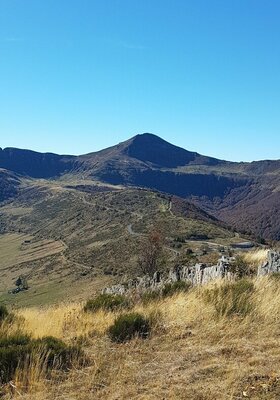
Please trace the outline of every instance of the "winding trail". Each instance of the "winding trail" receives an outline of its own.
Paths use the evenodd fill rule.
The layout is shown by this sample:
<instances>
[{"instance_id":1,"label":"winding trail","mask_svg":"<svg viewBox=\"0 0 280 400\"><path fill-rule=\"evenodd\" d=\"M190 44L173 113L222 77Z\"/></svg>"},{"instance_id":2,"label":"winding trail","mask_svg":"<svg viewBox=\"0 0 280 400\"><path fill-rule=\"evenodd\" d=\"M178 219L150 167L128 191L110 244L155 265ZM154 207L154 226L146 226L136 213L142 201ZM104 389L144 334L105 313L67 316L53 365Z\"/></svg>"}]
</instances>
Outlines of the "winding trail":
<instances>
[{"instance_id":1,"label":"winding trail","mask_svg":"<svg viewBox=\"0 0 280 400\"><path fill-rule=\"evenodd\" d=\"M138 236L136 237L140 236L144 236L143 234L135 232L132 227L132 224L130 224L127 226L127 230L129 234L133 236Z\"/></svg>"}]
</instances>

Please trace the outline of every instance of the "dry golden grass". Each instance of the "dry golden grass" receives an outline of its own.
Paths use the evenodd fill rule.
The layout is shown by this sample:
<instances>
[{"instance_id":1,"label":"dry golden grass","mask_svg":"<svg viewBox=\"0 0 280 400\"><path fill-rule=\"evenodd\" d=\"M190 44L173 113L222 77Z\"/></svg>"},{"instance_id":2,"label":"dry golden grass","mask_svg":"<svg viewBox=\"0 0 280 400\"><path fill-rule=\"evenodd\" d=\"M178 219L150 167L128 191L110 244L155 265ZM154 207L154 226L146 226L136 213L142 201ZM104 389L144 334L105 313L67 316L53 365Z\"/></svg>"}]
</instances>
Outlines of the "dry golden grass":
<instances>
[{"instance_id":1,"label":"dry golden grass","mask_svg":"<svg viewBox=\"0 0 280 400\"><path fill-rule=\"evenodd\" d=\"M93 332L103 334L113 321L115 316L111 313L107 313L101 310L94 314L83 312L83 304L79 303L71 303L55 306L51 306L43 308L34 308L36 307L20 309L17 313L19 316L24 318L24 322L23 329L34 337L39 338L45 336L53 336L62 339L68 340L74 337L87 336Z\"/></svg>"},{"instance_id":2,"label":"dry golden grass","mask_svg":"<svg viewBox=\"0 0 280 400\"><path fill-rule=\"evenodd\" d=\"M267 257L268 249L259 249L257 250L248 252L243 254L243 257L245 261L249 264L256 266L260 266L259 265L267 260Z\"/></svg>"},{"instance_id":3,"label":"dry golden grass","mask_svg":"<svg viewBox=\"0 0 280 400\"><path fill-rule=\"evenodd\" d=\"M53 376L51 380L45 380L34 371L27 393L22 389L24 378L18 375L14 383L17 389L13 389L13 394L7 394L5 399L18 398L28 400L39 400L138 399L191 399L212 400L225 399L234 400L246 398L271 400L280 398L280 350L279 345L280 323L280 279L263 278L254 280L255 289L252 294L253 310L243 317L237 315L229 317L216 315L214 305L203 300L205 291L211 289L213 284L152 303L147 306L138 303L133 310L154 318L152 337L146 340L135 339L125 344L113 344L105 333L107 329L113 321L117 313L99 311L93 314L82 313L82 304L65 304L55 307L26 309L18 311L19 315L25 319L24 329L35 337L46 335L52 335L73 343L83 336L83 347L91 361L89 365L83 368L74 368L67 373L59 373ZM221 287L225 283L217 282Z\"/></svg>"}]
</instances>

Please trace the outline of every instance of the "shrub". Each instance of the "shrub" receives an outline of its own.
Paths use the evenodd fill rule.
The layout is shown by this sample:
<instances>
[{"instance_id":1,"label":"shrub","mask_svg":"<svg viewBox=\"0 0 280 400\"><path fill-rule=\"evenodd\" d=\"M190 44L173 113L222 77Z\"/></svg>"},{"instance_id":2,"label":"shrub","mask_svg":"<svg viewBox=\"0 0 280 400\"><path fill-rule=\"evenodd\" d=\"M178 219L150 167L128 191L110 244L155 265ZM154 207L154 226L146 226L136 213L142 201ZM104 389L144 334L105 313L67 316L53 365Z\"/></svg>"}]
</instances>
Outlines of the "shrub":
<instances>
[{"instance_id":1,"label":"shrub","mask_svg":"<svg viewBox=\"0 0 280 400\"><path fill-rule=\"evenodd\" d=\"M124 342L129 340L137 336L141 338L147 338L149 334L151 329L150 325L149 320L145 318L145 317L138 313L129 313L118 316L115 321L113 325L109 328L108 332L109 336L113 341L118 342Z\"/></svg>"},{"instance_id":2,"label":"shrub","mask_svg":"<svg viewBox=\"0 0 280 400\"><path fill-rule=\"evenodd\" d=\"M19 346L23 346L29 344L31 340L30 336L27 335L22 333L21 331L17 331L19 332L15 332L13 335L9 336L5 334L0 336L0 349L6 347Z\"/></svg>"},{"instance_id":3,"label":"shrub","mask_svg":"<svg viewBox=\"0 0 280 400\"><path fill-rule=\"evenodd\" d=\"M76 360L82 357L83 354L81 350L80 346L69 346L65 344L62 340L55 338L51 336L43 337L43 338L32 341L31 346L32 350L36 352L44 351L47 355L47 363L49 367L59 367L65 369L70 368L71 364Z\"/></svg>"},{"instance_id":4,"label":"shrub","mask_svg":"<svg viewBox=\"0 0 280 400\"><path fill-rule=\"evenodd\" d=\"M13 376L20 362L24 360L30 350L29 346L30 342L30 337L19 332L18 332L11 336L3 335L0 338L0 384L6 383L13 378Z\"/></svg>"},{"instance_id":5,"label":"shrub","mask_svg":"<svg viewBox=\"0 0 280 400\"><path fill-rule=\"evenodd\" d=\"M248 314L253 310L254 306L252 298L252 294L254 290L254 283L245 279L242 279L232 283L227 283L221 286L206 290L204 293L204 299L208 302L214 305L216 312L218 316L226 316L228 317L232 315L246 316Z\"/></svg>"},{"instance_id":6,"label":"shrub","mask_svg":"<svg viewBox=\"0 0 280 400\"><path fill-rule=\"evenodd\" d=\"M0 305L0 323L5 320L8 316L9 314L7 309L6 306L2 305Z\"/></svg>"},{"instance_id":7,"label":"shrub","mask_svg":"<svg viewBox=\"0 0 280 400\"><path fill-rule=\"evenodd\" d=\"M24 360L27 355L26 348L28 347L21 345L17 346L1 347L0 350L0 384L6 383L12 379L17 368L20 362Z\"/></svg>"},{"instance_id":8,"label":"shrub","mask_svg":"<svg viewBox=\"0 0 280 400\"><path fill-rule=\"evenodd\" d=\"M169 283L165 285L162 291L162 296L165 297L171 296L175 294L176 293L182 292L186 292L190 289L191 285L191 283L189 282L181 281L177 281L173 283Z\"/></svg>"},{"instance_id":9,"label":"shrub","mask_svg":"<svg viewBox=\"0 0 280 400\"><path fill-rule=\"evenodd\" d=\"M79 346L68 346L62 341L53 337L44 337L40 339L32 339L28 336L19 332L11 336L4 336L0 337L0 384L6 383L12 379L18 367L21 367L27 360L31 360L33 355L37 355L41 357L42 364L49 370L53 368L67 369L71 367L72 363L80 357L81 358L83 354Z\"/></svg>"},{"instance_id":10,"label":"shrub","mask_svg":"<svg viewBox=\"0 0 280 400\"><path fill-rule=\"evenodd\" d=\"M103 294L99 294L95 299L89 300L87 302L84 307L84 311L87 312L94 312L101 309L109 311L113 311L118 309L127 308L129 307L129 302L127 298L125 296L121 295Z\"/></svg>"}]
</instances>

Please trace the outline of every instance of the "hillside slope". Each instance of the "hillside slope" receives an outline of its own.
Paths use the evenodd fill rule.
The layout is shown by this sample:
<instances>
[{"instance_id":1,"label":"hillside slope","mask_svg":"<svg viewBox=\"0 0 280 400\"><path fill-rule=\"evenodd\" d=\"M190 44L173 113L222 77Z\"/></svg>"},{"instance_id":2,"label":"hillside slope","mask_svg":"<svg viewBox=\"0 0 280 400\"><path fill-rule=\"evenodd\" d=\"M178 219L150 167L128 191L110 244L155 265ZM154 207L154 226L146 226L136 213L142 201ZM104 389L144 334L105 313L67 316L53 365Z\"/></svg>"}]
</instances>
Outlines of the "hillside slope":
<instances>
[{"instance_id":1,"label":"hillside slope","mask_svg":"<svg viewBox=\"0 0 280 400\"><path fill-rule=\"evenodd\" d=\"M279 199L280 183L280 160L272 161L268 160L249 163L237 163L220 160L182 149L169 143L154 135L146 133L132 138L117 145L101 151L80 156L60 156L48 153L44 154L15 149L5 149L0 152L0 168L7 168L14 172L36 178L50 178L74 180L82 184L85 180L94 181L101 181L107 184L116 185L143 187L176 195L189 200L209 213L231 225L236 229L251 232L255 235L271 239L280 240L280 203Z\"/></svg>"},{"instance_id":2,"label":"hillside slope","mask_svg":"<svg viewBox=\"0 0 280 400\"><path fill-rule=\"evenodd\" d=\"M0 248L2 255L0 262L1 279L0 284L0 293L6 294L18 275L23 274L29 279L32 288L24 298L32 303L54 301L59 297L72 298L74 294L82 299L86 293L98 290L107 283L115 281L125 276L134 276L139 274L137 259L143 238L153 227L159 227L164 233L167 239L165 248L166 258L171 264L180 253L184 254L184 250L189 244L181 244L178 251L177 236L189 240L204 238L194 243L195 247L203 246L203 240L208 240L223 244L236 240L233 233L217 220L187 201L151 191L132 188L123 188L100 185L71 185L67 182L34 179L23 183L14 200L0 205ZM22 296L18 296L7 300L21 301Z\"/></svg>"},{"instance_id":3,"label":"hillside slope","mask_svg":"<svg viewBox=\"0 0 280 400\"><path fill-rule=\"evenodd\" d=\"M45 379L44 371L37 359L12 381L12 385L5 385L3 399L22 398L29 400L59 400L66 399L89 400L128 400L159 399L182 400L238 400L243 399L260 400L274 400L280 398L280 378L279 321L277 317L280 312L280 281L274 277L232 283L224 282L216 286L208 285L158 300L150 301L149 305L143 301L132 298L132 308L127 310L83 312L84 303L64 303L51 307L36 307L17 310L16 315L20 317L22 331L33 338L52 336L60 339L71 345L80 344L89 358L86 366L76 364L62 373L48 374ZM116 318L131 311L140 313L150 321L152 329L148 339L137 338L120 344L110 340L108 330L113 325ZM19 395L15 395L15 386ZM237 302L235 293L239 294ZM11 325L9 334L13 333Z\"/></svg>"},{"instance_id":4,"label":"hillside slope","mask_svg":"<svg viewBox=\"0 0 280 400\"><path fill-rule=\"evenodd\" d=\"M20 181L19 177L15 174L9 171L0 168L0 202L16 197L20 185Z\"/></svg>"}]
</instances>

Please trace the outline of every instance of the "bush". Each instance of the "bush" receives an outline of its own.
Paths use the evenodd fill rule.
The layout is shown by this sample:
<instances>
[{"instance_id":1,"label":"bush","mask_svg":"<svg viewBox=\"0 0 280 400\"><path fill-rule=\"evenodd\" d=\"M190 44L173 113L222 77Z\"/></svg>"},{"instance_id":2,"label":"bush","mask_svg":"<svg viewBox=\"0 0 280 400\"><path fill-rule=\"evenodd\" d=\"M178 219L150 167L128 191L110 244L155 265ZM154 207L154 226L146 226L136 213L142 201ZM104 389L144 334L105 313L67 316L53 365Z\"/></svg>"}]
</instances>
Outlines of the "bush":
<instances>
[{"instance_id":1,"label":"bush","mask_svg":"<svg viewBox=\"0 0 280 400\"><path fill-rule=\"evenodd\" d=\"M118 309L127 308L129 307L129 302L127 298L125 296L121 295L103 294L99 294L95 299L89 300L87 302L84 307L84 311L87 312L94 312L101 309L109 311L113 311Z\"/></svg>"},{"instance_id":2,"label":"bush","mask_svg":"<svg viewBox=\"0 0 280 400\"><path fill-rule=\"evenodd\" d=\"M31 346L32 350L36 352L44 351L47 355L47 363L49 367L57 367L65 369L70 368L73 361L77 360L83 356L83 352L81 350L80 346L69 346L65 344L62 340L55 338L51 336L43 337L43 338L32 341Z\"/></svg>"},{"instance_id":3,"label":"bush","mask_svg":"<svg viewBox=\"0 0 280 400\"><path fill-rule=\"evenodd\" d=\"M19 332L11 336L4 336L0 337L0 384L4 384L13 379L15 373L17 368L23 365L26 360L32 359L32 355L37 355L42 356L42 362L46 367L48 369L57 368L66 369L71 368L72 362L83 356L83 354L79 346L68 346L62 341L53 337L44 337L40 339L32 339L28 336Z\"/></svg>"},{"instance_id":4,"label":"bush","mask_svg":"<svg viewBox=\"0 0 280 400\"><path fill-rule=\"evenodd\" d=\"M19 332L15 332L12 336L5 335L5 334L0 336L0 349L6 347L19 346L23 346L29 344L31 340L30 336L27 335L22 333L23 332L17 331Z\"/></svg>"},{"instance_id":5,"label":"bush","mask_svg":"<svg viewBox=\"0 0 280 400\"><path fill-rule=\"evenodd\" d=\"M18 345L20 346L16 346L2 347L0 349L0 384L6 383L13 379L14 374L20 362L22 362L27 356L27 346Z\"/></svg>"},{"instance_id":6,"label":"bush","mask_svg":"<svg viewBox=\"0 0 280 400\"><path fill-rule=\"evenodd\" d=\"M149 334L151 329L150 325L149 320L145 318L145 317L138 313L130 313L124 314L119 316L115 321L113 325L109 328L108 332L109 336L113 341L118 342L124 342L129 340L137 336L141 338L147 338Z\"/></svg>"},{"instance_id":7,"label":"bush","mask_svg":"<svg viewBox=\"0 0 280 400\"><path fill-rule=\"evenodd\" d=\"M9 314L7 309L6 306L2 305L0 305L0 323L5 320L8 316Z\"/></svg>"},{"instance_id":8,"label":"bush","mask_svg":"<svg viewBox=\"0 0 280 400\"><path fill-rule=\"evenodd\" d=\"M191 285L191 283L189 282L181 281L177 281L173 283L169 283L165 285L162 291L162 296L165 297L171 296L175 294L176 293L182 292L186 292L190 289Z\"/></svg>"},{"instance_id":9,"label":"bush","mask_svg":"<svg viewBox=\"0 0 280 400\"><path fill-rule=\"evenodd\" d=\"M226 316L228 317L232 315L246 316L248 314L253 310L254 306L252 298L252 294L254 290L254 286L253 282L243 279L233 283L227 283L222 286L207 290L204 293L204 299L208 302L214 305L216 312L218 316Z\"/></svg>"}]
</instances>

